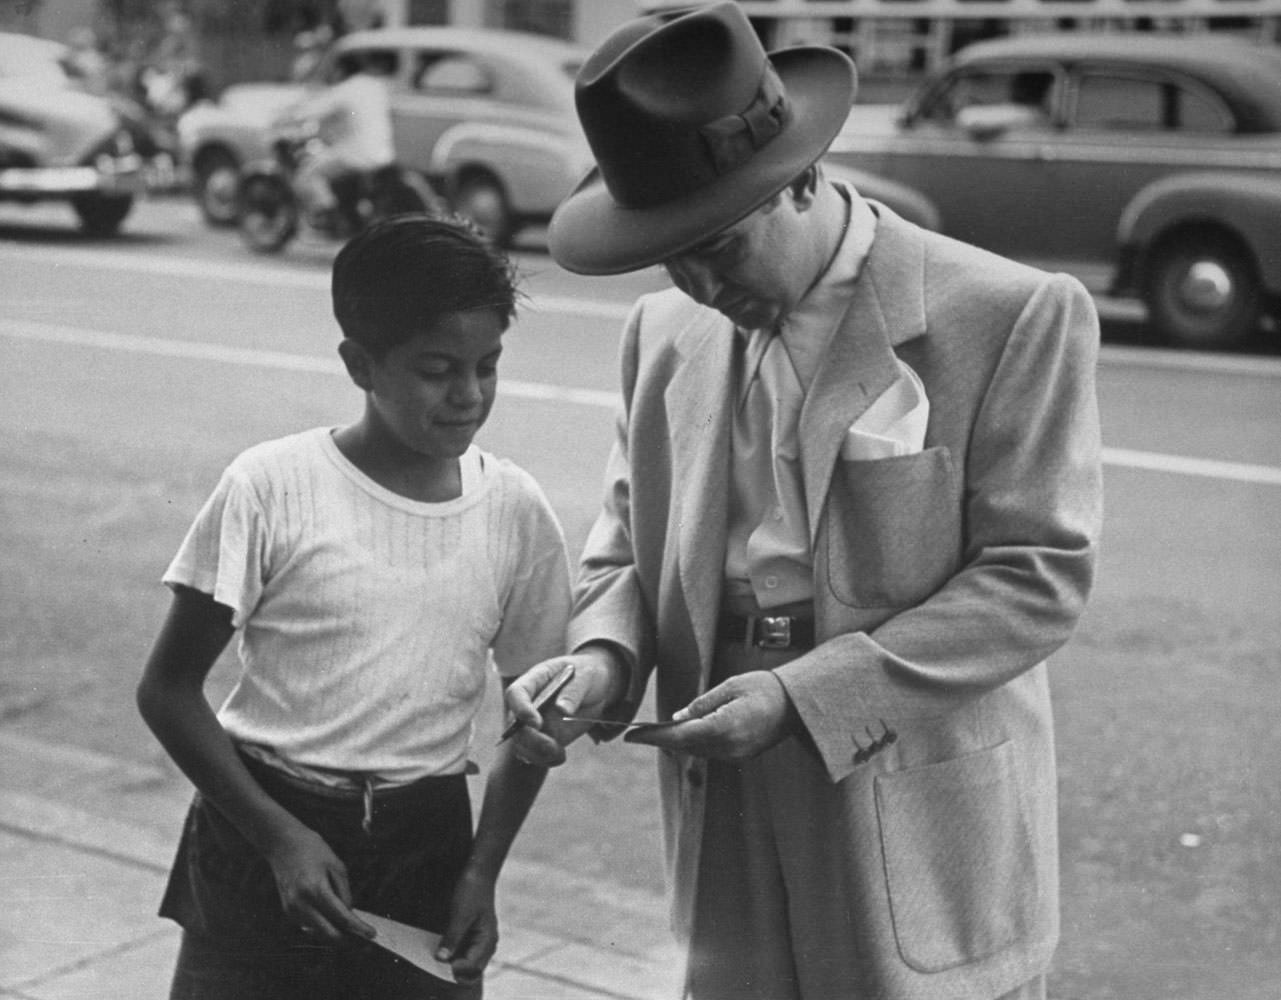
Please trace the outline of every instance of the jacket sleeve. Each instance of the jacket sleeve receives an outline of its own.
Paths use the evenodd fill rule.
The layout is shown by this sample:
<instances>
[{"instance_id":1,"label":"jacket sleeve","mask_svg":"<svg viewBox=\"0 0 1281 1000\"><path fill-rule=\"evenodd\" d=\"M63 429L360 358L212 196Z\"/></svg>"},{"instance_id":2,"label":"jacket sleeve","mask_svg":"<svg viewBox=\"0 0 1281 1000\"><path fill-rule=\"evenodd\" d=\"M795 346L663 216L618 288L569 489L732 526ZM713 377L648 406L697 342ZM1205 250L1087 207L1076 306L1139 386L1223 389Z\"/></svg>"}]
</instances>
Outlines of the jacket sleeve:
<instances>
[{"instance_id":1,"label":"jacket sleeve","mask_svg":"<svg viewBox=\"0 0 1281 1000\"><path fill-rule=\"evenodd\" d=\"M585 542L574 591L574 603L569 632L570 649L578 649L590 643L607 643L623 654L632 674L625 699L610 710L609 717L622 720L631 719L638 708L654 662L654 622L643 596L637 570L631 507L630 420L639 367L642 317L644 308L643 298L633 309L623 331L620 359L623 397L615 419L615 437L605 469L602 508ZM605 739L618 734L615 728L592 734Z\"/></svg>"},{"instance_id":2,"label":"jacket sleeve","mask_svg":"<svg viewBox=\"0 0 1281 1000\"><path fill-rule=\"evenodd\" d=\"M850 735L879 720L911 720L943 715L1007 682L1040 663L1070 637L1091 587L1102 513L1101 447L1095 383L1099 331L1096 311L1085 289L1073 279L1058 275L1043 282L1030 297L1014 325L976 415L965 462L962 518L965 542L960 569L923 602L898 611L874 629L839 634L777 671L835 782L851 772Z\"/></svg>"}]
</instances>

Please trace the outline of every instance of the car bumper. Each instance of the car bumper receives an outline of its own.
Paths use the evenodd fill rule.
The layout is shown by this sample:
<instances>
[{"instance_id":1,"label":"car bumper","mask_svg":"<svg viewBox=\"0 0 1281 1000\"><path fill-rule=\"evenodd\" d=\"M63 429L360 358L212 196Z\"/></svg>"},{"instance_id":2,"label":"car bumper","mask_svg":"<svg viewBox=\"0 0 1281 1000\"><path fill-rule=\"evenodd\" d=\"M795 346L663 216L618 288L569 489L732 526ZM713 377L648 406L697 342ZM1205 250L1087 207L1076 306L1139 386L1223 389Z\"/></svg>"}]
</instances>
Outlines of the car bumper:
<instances>
[{"instance_id":1,"label":"car bumper","mask_svg":"<svg viewBox=\"0 0 1281 1000\"><path fill-rule=\"evenodd\" d=\"M91 166L0 169L0 195L22 196L35 198L94 193L105 194L139 194L159 184L162 171L159 165L136 154L129 154L115 157L103 156Z\"/></svg>"}]
</instances>

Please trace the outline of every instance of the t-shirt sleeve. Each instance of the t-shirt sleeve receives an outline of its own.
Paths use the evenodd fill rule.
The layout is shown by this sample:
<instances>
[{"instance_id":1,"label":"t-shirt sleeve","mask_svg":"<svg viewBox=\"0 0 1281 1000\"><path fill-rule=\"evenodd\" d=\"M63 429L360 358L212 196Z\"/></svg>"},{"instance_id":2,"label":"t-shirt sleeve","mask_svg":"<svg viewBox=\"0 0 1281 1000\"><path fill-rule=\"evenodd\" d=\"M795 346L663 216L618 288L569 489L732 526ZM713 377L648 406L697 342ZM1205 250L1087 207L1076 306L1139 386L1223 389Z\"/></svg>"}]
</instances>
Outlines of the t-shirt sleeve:
<instances>
[{"instance_id":1,"label":"t-shirt sleeve","mask_svg":"<svg viewBox=\"0 0 1281 1000\"><path fill-rule=\"evenodd\" d=\"M542 491L530 478L528 483L532 491L518 519L518 556L504 608L502 621L492 647L496 667L503 677L514 677L543 660L566 652L566 634L571 601L568 552L561 526Z\"/></svg>"},{"instance_id":2,"label":"t-shirt sleeve","mask_svg":"<svg viewBox=\"0 0 1281 1000\"><path fill-rule=\"evenodd\" d=\"M219 603L233 609L233 626L240 628L260 600L263 585L266 542L265 520L261 504L248 477L234 465L224 473L215 490L202 507L162 579L167 586L186 586L210 595Z\"/></svg>"}]
</instances>

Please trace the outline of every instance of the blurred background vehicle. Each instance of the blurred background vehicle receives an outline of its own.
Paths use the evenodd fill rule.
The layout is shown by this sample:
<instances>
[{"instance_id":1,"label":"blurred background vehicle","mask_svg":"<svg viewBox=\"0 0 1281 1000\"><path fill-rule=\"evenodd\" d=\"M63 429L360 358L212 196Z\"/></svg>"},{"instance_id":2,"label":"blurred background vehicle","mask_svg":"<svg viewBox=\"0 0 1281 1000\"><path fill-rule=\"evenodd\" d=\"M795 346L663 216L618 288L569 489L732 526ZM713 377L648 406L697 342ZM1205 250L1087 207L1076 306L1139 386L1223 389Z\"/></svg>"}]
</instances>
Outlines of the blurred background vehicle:
<instances>
[{"instance_id":1,"label":"blurred background vehicle","mask_svg":"<svg viewBox=\"0 0 1281 1000\"><path fill-rule=\"evenodd\" d=\"M247 164L240 178L238 228L247 246L260 253L281 252L303 227L331 240L347 239L380 218L404 212L417 212L443 208L443 203L427 183L414 172L394 163L365 171L349 170L333 180L333 193L338 203L332 208L318 206L308 185L299 181L302 171L317 139L314 129L300 126L278 137L273 144L273 159Z\"/></svg>"},{"instance_id":2,"label":"blurred background vehicle","mask_svg":"<svg viewBox=\"0 0 1281 1000\"><path fill-rule=\"evenodd\" d=\"M376 58L390 65L394 140L399 161L425 176L456 212L472 219L503 246L525 226L543 223L592 162L573 105L573 80L587 48L541 35L509 31L418 27L357 31L341 37L316 65L312 78L295 85L242 84L228 88L216 105L198 105L180 119L178 128L184 160L191 166L196 200L209 223L226 224L236 220L235 178L245 164L269 154L271 123L309 90L345 73L351 64Z\"/></svg>"},{"instance_id":3,"label":"blurred background vehicle","mask_svg":"<svg viewBox=\"0 0 1281 1000\"><path fill-rule=\"evenodd\" d=\"M1264 319L1276 316L1281 300L1281 49L1236 39L1054 33L978 43L962 50L930 76L902 107L858 105L828 154L833 161L893 179L922 195L936 209L941 230L965 241L1054 269L1106 275L1107 292L1141 297L1154 327L1177 345L1211 348L1236 345L1257 334Z\"/></svg>"},{"instance_id":4,"label":"blurred background vehicle","mask_svg":"<svg viewBox=\"0 0 1281 1000\"><path fill-rule=\"evenodd\" d=\"M93 91L68 71L77 64L69 47L57 42L16 33L0 33L0 200L25 203L55 200L69 202L85 231L94 235L115 234L129 213L136 197L152 185L168 183L174 162L151 129L145 110L120 95Z\"/></svg>"}]
</instances>

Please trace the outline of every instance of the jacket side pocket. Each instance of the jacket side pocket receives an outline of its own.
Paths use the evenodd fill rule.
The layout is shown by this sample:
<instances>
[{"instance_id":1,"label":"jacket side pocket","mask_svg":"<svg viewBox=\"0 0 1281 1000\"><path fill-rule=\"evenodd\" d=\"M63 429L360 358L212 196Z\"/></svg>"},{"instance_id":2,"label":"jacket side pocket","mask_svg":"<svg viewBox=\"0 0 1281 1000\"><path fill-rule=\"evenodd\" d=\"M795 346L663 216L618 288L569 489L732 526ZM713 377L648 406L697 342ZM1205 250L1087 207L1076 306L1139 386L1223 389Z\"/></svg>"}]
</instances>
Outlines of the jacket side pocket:
<instances>
[{"instance_id":1,"label":"jacket side pocket","mask_svg":"<svg viewBox=\"0 0 1281 1000\"><path fill-rule=\"evenodd\" d=\"M1019 784L1012 743L1007 743L956 759L876 776L874 788L892 920L899 951L905 963L920 972L933 973L981 960L1034 935L1041 896L1030 838L1030 826Z\"/></svg>"}]
</instances>

